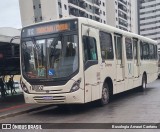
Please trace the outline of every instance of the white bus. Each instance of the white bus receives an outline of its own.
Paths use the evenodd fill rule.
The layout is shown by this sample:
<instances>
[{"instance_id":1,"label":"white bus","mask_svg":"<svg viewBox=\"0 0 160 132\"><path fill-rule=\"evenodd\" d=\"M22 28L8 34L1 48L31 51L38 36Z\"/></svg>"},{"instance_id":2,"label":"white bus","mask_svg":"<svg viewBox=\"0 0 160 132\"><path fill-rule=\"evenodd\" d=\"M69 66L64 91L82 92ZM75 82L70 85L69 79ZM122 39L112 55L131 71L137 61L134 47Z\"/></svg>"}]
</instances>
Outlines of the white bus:
<instances>
[{"instance_id":1,"label":"white bus","mask_svg":"<svg viewBox=\"0 0 160 132\"><path fill-rule=\"evenodd\" d=\"M112 95L138 87L142 90L146 89L146 84L151 82L157 79L158 73L157 44L157 42L148 38L144 37L128 32L85 18L79 18L74 18L62 19L49 22L41 23L22 28L21 39L21 74L22 72L21 85L24 93L25 103L32 103L55 104L81 104L97 100L100 105L104 105L108 103Z\"/></svg>"}]
</instances>

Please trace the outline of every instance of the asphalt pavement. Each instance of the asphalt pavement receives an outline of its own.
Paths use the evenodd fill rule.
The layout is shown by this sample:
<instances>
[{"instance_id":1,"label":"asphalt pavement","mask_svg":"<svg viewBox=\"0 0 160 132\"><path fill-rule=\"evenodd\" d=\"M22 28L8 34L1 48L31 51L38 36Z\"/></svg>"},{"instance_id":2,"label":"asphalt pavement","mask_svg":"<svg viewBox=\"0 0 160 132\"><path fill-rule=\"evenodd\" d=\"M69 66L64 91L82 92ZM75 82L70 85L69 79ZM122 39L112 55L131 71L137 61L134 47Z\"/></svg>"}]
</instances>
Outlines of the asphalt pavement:
<instances>
[{"instance_id":1,"label":"asphalt pavement","mask_svg":"<svg viewBox=\"0 0 160 132\"><path fill-rule=\"evenodd\" d=\"M131 90L114 96L113 100L107 105L103 107L97 107L94 103L90 103L85 105L81 105L74 108L74 107L68 110L66 109L62 109L61 107L57 107L53 105L24 104L23 94L13 98L13 99L9 98L4 102L0 102L0 123L20 123L24 124L29 123L33 124L38 123L42 124L46 123L50 123L50 125L55 125L60 128L65 128L66 123L70 123L74 125L80 124L76 130L71 129L67 131L74 132L80 132L83 130L77 130L85 123L94 126L91 128L95 128L94 124L98 124L109 123L147 123L155 125L159 125L160 119L160 110L159 112L160 106L160 78L152 83L148 84L146 90L140 93L138 89ZM14 100L18 103L14 106ZM148 131L145 128L143 131L144 132ZM154 128L150 131L156 131ZM58 125L55 123L61 123ZM52 129L48 131L53 131ZM108 131L107 129L103 131ZM97 129L94 130L97 132ZM159 131L159 129L156 130ZM139 130L134 130L137 131Z\"/></svg>"}]
</instances>

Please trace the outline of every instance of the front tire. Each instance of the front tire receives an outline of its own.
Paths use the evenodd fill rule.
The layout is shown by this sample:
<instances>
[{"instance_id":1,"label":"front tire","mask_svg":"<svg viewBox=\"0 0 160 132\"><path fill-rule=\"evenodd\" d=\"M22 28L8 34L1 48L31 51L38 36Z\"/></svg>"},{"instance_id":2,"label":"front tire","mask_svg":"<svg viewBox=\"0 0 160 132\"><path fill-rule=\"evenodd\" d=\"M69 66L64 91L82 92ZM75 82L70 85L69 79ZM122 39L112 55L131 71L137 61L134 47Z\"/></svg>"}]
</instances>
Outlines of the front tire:
<instances>
[{"instance_id":1,"label":"front tire","mask_svg":"<svg viewBox=\"0 0 160 132\"><path fill-rule=\"evenodd\" d=\"M160 73L158 76L158 79L160 79Z\"/></svg>"},{"instance_id":2,"label":"front tire","mask_svg":"<svg viewBox=\"0 0 160 132\"><path fill-rule=\"evenodd\" d=\"M99 106L103 106L109 103L110 99L109 89L108 84L105 84L102 89L102 93L101 98L98 102Z\"/></svg>"}]
</instances>

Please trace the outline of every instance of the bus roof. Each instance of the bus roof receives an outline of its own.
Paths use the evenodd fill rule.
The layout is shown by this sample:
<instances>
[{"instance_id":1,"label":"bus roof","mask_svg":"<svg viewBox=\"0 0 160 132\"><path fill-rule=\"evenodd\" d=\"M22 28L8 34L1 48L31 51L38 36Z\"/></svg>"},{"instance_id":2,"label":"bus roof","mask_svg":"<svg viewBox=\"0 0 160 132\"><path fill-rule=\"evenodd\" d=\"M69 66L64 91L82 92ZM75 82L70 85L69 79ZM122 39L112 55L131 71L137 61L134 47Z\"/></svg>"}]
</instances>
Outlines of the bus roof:
<instances>
[{"instance_id":1,"label":"bus roof","mask_svg":"<svg viewBox=\"0 0 160 132\"><path fill-rule=\"evenodd\" d=\"M122 34L122 35L134 38L141 39L143 41L149 42L157 45L159 43L156 41L151 39L137 34L122 30L118 28L105 24L98 22L94 20L82 17L72 17L68 18L64 18L48 21L40 22L35 24L29 25L23 28L31 27L32 26L39 25L47 23L62 21L71 20L75 20L75 19L79 20L80 23L93 27L100 29L103 31L108 31L112 33L115 33Z\"/></svg>"},{"instance_id":2,"label":"bus roof","mask_svg":"<svg viewBox=\"0 0 160 132\"><path fill-rule=\"evenodd\" d=\"M122 30L118 28L105 24L103 24L99 22L89 19L85 18L79 18L81 22L92 26L102 30L102 31L105 30L103 31L108 31L114 33L122 34L122 35L134 38L137 38L142 40L145 41L155 44L158 44L158 42L149 38L142 36L137 34Z\"/></svg>"}]
</instances>

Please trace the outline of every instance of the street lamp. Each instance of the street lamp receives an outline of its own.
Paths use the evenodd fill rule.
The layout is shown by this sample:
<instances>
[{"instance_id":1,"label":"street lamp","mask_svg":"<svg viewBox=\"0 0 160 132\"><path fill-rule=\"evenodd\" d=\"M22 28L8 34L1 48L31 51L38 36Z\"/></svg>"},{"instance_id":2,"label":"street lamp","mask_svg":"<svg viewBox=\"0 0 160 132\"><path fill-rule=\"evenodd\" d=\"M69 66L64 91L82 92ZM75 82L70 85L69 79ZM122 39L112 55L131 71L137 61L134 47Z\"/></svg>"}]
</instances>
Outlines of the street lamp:
<instances>
[{"instance_id":1,"label":"street lamp","mask_svg":"<svg viewBox=\"0 0 160 132\"><path fill-rule=\"evenodd\" d=\"M16 39L20 39L20 36L15 36L11 38L10 42L12 54L13 58L15 54L14 45L12 43L12 41Z\"/></svg>"}]
</instances>

